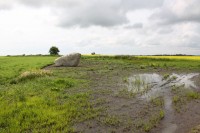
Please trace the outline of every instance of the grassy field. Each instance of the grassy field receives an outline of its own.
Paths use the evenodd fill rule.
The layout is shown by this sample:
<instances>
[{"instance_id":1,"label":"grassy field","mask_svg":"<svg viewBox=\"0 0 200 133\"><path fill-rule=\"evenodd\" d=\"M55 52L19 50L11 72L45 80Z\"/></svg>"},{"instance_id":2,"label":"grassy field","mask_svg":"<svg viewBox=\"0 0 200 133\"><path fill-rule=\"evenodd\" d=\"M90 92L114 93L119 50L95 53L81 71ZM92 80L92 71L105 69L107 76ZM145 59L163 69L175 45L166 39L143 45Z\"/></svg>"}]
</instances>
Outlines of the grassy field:
<instances>
[{"instance_id":1,"label":"grassy field","mask_svg":"<svg viewBox=\"0 0 200 133\"><path fill-rule=\"evenodd\" d=\"M34 56L30 57L0 57L0 84L3 84L9 80L17 76L23 72L28 70L39 69L42 67L53 63L53 60L57 57L43 57Z\"/></svg>"},{"instance_id":2,"label":"grassy field","mask_svg":"<svg viewBox=\"0 0 200 133\"><path fill-rule=\"evenodd\" d=\"M131 63L134 64L134 67L143 69L147 68L148 71L148 68L152 68L154 67L155 69L160 68L169 69L186 70L196 70L198 71L200 67L200 56L105 56L97 55L93 56L89 55L86 55L85 58L103 60L112 60L110 61L117 60L121 60L126 65L127 63ZM185 62L186 60L187 62L187 63Z\"/></svg>"},{"instance_id":3,"label":"grassy field","mask_svg":"<svg viewBox=\"0 0 200 133\"><path fill-rule=\"evenodd\" d=\"M90 99L89 91L85 92L80 92L76 93L70 92L75 89L87 86L88 82L86 78L84 79L77 79L80 78L73 73L72 75L69 71L61 70L54 70L50 71L38 70L41 68L49 64L51 64L56 57L0 57L1 68L0 71L1 75L0 98L1 111L0 109L0 132L51 132L58 132L56 131L65 132L73 131L72 127L73 123L79 121L93 117L96 115L96 111L92 107L90 102L89 104L89 97ZM70 89L69 93L66 92Z\"/></svg>"},{"instance_id":4,"label":"grassy field","mask_svg":"<svg viewBox=\"0 0 200 133\"><path fill-rule=\"evenodd\" d=\"M169 57L146 57L118 56L83 56L79 67L73 68L54 68L47 70L40 70L45 66L52 64L56 57L43 57L35 56L33 57L0 57L0 108L1 106L0 115L0 132L56 132L72 132L75 130L74 126L75 124L97 118L102 112L105 109L99 105L102 101L102 99L98 100L92 100L97 92L93 91L91 85L93 82L91 74L102 75L107 75L107 81L112 78L112 74L118 74L117 71L129 69L146 72L147 71L167 71L200 71L200 58L188 57L180 57L189 60L186 62L178 57L171 57L170 60L165 60ZM109 120L114 117L109 117L102 121L103 124L109 124ZM101 90L101 93L110 94L110 92L108 91ZM118 119L117 120L111 121L111 125L117 121L119 125Z\"/></svg>"}]
</instances>

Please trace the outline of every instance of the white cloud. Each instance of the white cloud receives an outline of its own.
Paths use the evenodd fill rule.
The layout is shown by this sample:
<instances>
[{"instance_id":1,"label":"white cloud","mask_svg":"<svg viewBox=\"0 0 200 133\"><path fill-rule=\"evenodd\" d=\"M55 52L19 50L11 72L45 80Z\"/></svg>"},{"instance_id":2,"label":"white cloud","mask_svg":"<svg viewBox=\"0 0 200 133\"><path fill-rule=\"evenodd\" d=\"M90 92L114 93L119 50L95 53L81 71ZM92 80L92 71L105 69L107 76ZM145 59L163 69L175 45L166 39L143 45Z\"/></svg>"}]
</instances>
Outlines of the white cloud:
<instances>
[{"instance_id":1,"label":"white cloud","mask_svg":"<svg viewBox=\"0 0 200 133\"><path fill-rule=\"evenodd\" d=\"M150 0L127 0L55 0L5 0L7 1L0 0L0 43L1 49L0 54L31 54L43 53L47 54L48 50L51 45L55 45L59 47L62 54L73 52L89 53L94 52L104 54L174 54L178 53L195 54L200 54L200 39L199 6L199 0L163 0Z\"/></svg>"}]
</instances>

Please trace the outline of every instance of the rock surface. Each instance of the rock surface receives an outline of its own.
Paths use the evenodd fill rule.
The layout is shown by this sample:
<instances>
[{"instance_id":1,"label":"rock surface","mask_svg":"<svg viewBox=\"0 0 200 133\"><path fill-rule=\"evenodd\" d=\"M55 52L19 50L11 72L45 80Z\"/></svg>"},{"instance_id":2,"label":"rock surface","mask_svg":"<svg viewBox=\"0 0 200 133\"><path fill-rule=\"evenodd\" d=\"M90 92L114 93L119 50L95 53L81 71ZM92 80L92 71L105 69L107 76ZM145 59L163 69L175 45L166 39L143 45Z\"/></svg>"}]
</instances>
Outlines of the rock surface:
<instances>
[{"instance_id":1,"label":"rock surface","mask_svg":"<svg viewBox=\"0 0 200 133\"><path fill-rule=\"evenodd\" d=\"M60 67L58 66L73 67L79 66L78 65L80 61L81 55L80 53L71 53L73 54L66 55L58 58L54 61L55 65L55 66Z\"/></svg>"}]
</instances>

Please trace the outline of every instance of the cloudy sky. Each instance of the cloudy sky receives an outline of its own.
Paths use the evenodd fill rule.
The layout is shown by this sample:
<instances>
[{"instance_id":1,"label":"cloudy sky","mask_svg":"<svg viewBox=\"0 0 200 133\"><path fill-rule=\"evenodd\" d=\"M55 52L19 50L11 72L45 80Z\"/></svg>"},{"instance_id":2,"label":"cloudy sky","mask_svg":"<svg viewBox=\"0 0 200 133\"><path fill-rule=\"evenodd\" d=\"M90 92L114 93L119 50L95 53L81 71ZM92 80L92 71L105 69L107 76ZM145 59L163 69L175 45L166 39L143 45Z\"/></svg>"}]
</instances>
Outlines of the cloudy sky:
<instances>
[{"instance_id":1,"label":"cloudy sky","mask_svg":"<svg viewBox=\"0 0 200 133\"><path fill-rule=\"evenodd\" d=\"M94 52L101 54L125 54L136 55L159 54L191 54L200 55L200 0L0 0L0 55L25 54L47 54L50 47L54 45L60 49L62 55L73 52L79 52L83 54Z\"/></svg>"}]
</instances>

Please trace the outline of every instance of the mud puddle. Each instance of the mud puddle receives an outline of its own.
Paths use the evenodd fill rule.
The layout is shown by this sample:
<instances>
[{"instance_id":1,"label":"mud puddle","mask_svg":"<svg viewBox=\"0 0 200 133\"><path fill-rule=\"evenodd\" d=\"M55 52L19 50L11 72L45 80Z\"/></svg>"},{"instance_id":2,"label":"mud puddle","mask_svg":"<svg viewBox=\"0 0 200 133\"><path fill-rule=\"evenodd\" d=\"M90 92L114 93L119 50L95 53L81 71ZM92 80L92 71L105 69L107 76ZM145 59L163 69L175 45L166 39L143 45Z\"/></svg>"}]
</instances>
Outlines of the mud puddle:
<instances>
[{"instance_id":1,"label":"mud puddle","mask_svg":"<svg viewBox=\"0 0 200 133\"><path fill-rule=\"evenodd\" d=\"M159 96L164 92L168 91L171 87L176 86L183 86L186 88L190 89L195 88L197 87L193 81L192 80L194 77L199 75L198 73L184 74L176 74L174 73L170 75L164 75L164 76L154 73L152 74L143 74L133 75L133 76L128 78L128 85L127 83L128 90L137 93L141 93L143 98L154 97Z\"/></svg>"},{"instance_id":2,"label":"mud puddle","mask_svg":"<svg viewBox=\"0 0 200 133\"><path fill-rule=\"evenodd\" d=\"M173 123L174 111L172 107L172 103L171 88L174 86L182 86L187 89L193 89L197 87L193 81L192 80L193 77L199 76L199 73L181 74L176 74L174 73L170 75L161 75L154 73L152 74L140 74L134 75L128 78L128 83L126 84L128 89L128 91L141 94L138 98L140 98L145 100L148 102L150 99L155 98L160 96L164 97L164 101L165 117L162 122L164 126L163 130L162 128L162 133L173 133L176 131L177 127L176 123Z\"/></svg>"}]
</instances>

